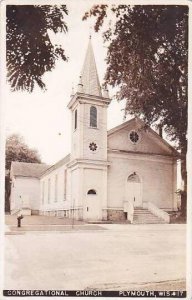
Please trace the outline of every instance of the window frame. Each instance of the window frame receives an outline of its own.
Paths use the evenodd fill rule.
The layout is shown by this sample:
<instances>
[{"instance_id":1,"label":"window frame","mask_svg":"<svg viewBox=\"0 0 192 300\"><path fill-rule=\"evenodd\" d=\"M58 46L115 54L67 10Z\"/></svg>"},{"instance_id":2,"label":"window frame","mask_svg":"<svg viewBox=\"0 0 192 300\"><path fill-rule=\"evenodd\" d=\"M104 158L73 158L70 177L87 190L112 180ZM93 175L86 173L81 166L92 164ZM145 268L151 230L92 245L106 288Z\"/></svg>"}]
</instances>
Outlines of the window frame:
<instances>
[{"instance_id":1,"label":"window frame","mask_svg":"<svg viewBox=\"0 0 192 300\"><path fill-rule=\"evenodd\" d=\"M90 108L90 113L89 126L92 128L98 128L97 123L97 107L96 107L92 105Z\"/></svg>"},{"instance_id":2,"label":"window frame","mask_svg":"<svg viewBox=\"0 0 192 300\"><path fill-rule=\"evenodd\" d=\"M58 200L58 176L59 175L55 174L55 188L54 193L55 191L54 199L56 203Z\"/></svg>"},{"instance_id":3,"label":"window frame","mask_svg":"<svg viewBox=\"0 0 192 300\"><path fill-rule=\"evenodd\" d=\"M90 189L87 191L87 195L97 195L97 193L95 189Z\"/></svg>"},{"instance_id":4,"label":"window frame","mask_svg":"<svg viewBox=\"0 0 192 300\"><path fill-rule=\"evenodd\" d=\"M74 114L74 130L78 129L77 128L77 109L75 109Z\"/></svg>"},{"instance_id":5,"label":"window frame","mask_svg":"<svg viewBox=\"0 0 192 300\"><path fill-rule=\"evenodd\" d=\"M42 204L44 204L45 192L45 183L46 182L42 181Z\"/></svg>"},{"instance_id":6,"label":"window frame","mask_svg":"<svg viewBox=\"0 0 192 300\"><path fill-rule=\"evenodd\" d=\"M48 192L47 203L50 204L50 200L51 190L51 178L48 178Z\"/></svg>"},{"instance_id":7,"label":"window frame","mask_svg":"<svg viewBox=\"0 0 192 300\"><path fill-rule=\"evenodd\" d=\"M65 169L63 173L64 175L64 183L63 181L64 186L63 195L64 199L62 200L66 201L66 196L67 182L67 169Z\"/></svg>"}]
</instances>

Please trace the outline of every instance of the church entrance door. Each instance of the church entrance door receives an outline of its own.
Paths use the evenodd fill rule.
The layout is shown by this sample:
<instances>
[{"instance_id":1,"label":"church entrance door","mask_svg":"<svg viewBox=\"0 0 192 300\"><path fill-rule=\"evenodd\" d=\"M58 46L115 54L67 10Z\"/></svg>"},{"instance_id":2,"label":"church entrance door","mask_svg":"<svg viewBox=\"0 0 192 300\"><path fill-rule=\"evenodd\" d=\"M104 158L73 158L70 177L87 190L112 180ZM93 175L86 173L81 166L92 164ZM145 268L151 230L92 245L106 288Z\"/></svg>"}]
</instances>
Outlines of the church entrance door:
<instances>
[{"instance_id":1,"label":"church entrance door","mask_svg":"<svg viewBox=\"0 0 192 300\"><path fill-rule=\"evenodd\" d=\"M142 197L141 188L141 184L139 176L135 173L133 173L128 177L127 184L127 188L126 195L129 202L133 203L134 207L142 207Z\"/></svg>"},{"instance_id":2,"label":"church entrance door","mask_svg":"<svg viewBox=\"0 0 192 300\"><path fill-rule=\"evenodd\" d=\"M93 221L100 220L101 216L100 215L100 205L99 198L96 191L94 190L89 190L86 196L86 201L84 209L84 219L91 220Z\"/></svg>"}]
</instances>

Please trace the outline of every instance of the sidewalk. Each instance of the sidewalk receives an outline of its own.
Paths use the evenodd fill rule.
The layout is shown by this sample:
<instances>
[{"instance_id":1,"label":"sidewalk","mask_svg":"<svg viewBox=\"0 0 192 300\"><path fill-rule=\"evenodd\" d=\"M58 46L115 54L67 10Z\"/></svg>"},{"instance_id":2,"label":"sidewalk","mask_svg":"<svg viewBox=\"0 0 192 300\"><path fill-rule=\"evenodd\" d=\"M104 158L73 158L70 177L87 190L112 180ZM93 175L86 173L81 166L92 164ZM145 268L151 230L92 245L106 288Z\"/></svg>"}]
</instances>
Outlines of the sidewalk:
<instances>
[{"instance_id":1,"label":"sidewalk","mask_svg":"<svg viewBox=\"0 0 192 300\"><path fill-rule=\"evenodd\" d=\"M96 230L107 230L107 229L99 225L95 224L88 224L82 221L79 221L66 218L51 217L45 216L26 216L22 219L21 223L21 227L17 227L17 217L15 216L6 216L5 234L7 235L22 234L29 232L60 232L73 231Z\"/></svg>"},{"instance_id":2,"label":"sidewalk","mask_svg":"<svg viewBox=\"0 0 192 300\"><path fill-rule=\"evenodd\" d=\"M15 226L9 226L5 233L7 235L24 233L29 232L60 232L58 233L69 231L96 230L108 230L102 226L89 224L84 224L82 225L39 225L23 225L19 228Z\"/></svg>"},{"instance_id":3,"label":"sidewalk","mask_svg":"<svg viewBox=\"0 0 192 300\"><path fill-rule=\"evenodd\" d=\"M80 225L85 224L85 222L76 220L74 220L67 218L63 218L51 216L43 216L37 215L33 215L31 216L23 216L25 217L21 220L21 224L24 225L72 225L72 224L76 225ZM5 224L11 226L17 226L17 216L15 215L5 215Z\"/></svg>"}]
</instances>

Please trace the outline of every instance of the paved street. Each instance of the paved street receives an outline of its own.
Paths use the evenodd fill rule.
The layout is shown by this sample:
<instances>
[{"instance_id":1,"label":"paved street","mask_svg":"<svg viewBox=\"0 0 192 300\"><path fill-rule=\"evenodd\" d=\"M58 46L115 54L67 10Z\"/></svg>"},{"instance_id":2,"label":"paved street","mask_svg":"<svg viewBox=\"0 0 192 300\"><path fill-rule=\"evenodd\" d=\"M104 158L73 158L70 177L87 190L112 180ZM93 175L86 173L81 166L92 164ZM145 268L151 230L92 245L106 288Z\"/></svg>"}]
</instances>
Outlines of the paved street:
<instances>
[{"instance_id":1,"label":"paved street","mask_svg":"<svg viewBox=\"0 0 192 300\"><path fill-rule=\"evenodd\" d=\"M101 224L91 230L85 230L76 231L76 229L60 232L29 232L5 236L6 245L5 282L4 289L99 289L104 290L155 289L161 290L170 289L181 290L185 289L185 232L186 226L176 224L142 225L112 224Z\"/></svg>"}]
</instances>

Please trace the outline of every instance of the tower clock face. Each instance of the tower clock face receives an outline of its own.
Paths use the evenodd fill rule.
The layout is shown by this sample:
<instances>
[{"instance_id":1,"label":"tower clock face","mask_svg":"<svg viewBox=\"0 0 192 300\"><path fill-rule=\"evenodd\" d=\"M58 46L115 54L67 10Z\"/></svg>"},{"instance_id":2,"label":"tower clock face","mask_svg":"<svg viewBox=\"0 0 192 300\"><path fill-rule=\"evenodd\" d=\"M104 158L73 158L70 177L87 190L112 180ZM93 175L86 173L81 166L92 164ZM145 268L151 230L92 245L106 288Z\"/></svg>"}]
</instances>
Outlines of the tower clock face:
<instances>
[{"instance_id":1,"label":"tower clock face","mask_svg":"<svg viewBox=\"0 0 192 300\"><path fill-rule=\"evenodd\" d=\"M95 142L91 142L89 145L89 149L94 152L98 149L98 147L96 143Z\"/></svg>"}]
</instances>

